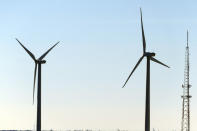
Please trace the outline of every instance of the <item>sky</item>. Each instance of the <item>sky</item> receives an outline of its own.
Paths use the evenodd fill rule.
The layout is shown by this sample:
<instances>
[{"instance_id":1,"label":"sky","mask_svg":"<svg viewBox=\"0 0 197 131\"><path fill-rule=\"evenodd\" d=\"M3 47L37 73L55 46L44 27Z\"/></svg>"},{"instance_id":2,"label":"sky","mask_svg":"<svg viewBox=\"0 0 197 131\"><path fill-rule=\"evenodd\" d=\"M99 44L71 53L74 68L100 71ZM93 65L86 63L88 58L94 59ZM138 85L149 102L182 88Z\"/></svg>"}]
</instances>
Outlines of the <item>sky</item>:
<instances>
[{"instance_id":1,"label":"sky","mask_svg":"<svg viewBox=\"0 0 197 131\"><path fill-rule=\"evenodd\" d=\"M45 51L58 41L61 43L56 47L44 59L48 62L42 66L42 129L101 129L106 130L125 129L133 131L140 131L144 130L145 99L146 61L144 60L136 70L124 89L121 88L132 69L142 54L142 41L140 25L140 7L142 8L145 34L148 51L152 51L156 53L155 57L171 67L170 69L151 62L151 129L155 128L161 131L174 130L172 129L180 130L181 126L181 119L182 101L181 99L184 74L184 61L186 41L186 31L189 30L190 62L190 82L192 86L191 91L191 130L197 130L197 126L195 122L197 119L197 102L197 91L195 77L197 73L197 63L195 59L197 55L196 36L197 30L196 1L192 0L188 1L172 0L153 0L149 1L141 0L37 0L32 1L21 0L15 1L7 0L0 3L0 16L1 20L0 29L0 60L1 58L0 71L1 76L0 83L0 129L34 129L36 124L36 104L32 105L33 78L34 62L15 40L17 38L37 57L41 56Z\"/></svg>"}]
</instances>

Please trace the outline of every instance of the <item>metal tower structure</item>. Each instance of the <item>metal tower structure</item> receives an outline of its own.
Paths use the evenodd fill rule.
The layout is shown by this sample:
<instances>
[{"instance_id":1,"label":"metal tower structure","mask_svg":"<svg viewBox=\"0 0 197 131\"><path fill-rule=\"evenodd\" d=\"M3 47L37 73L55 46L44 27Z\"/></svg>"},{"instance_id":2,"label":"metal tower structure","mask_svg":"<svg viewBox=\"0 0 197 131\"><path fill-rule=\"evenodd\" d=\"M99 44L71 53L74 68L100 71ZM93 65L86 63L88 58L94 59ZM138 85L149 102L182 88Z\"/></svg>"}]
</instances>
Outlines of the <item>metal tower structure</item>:
<instances>
[{"instance_id":1,"label":"metal tower structure","mask_svg":"<svg viewBox=\"0 0 197 131\"><path fill-rule=\"evenodd\" d=\"M189 61L189 54L190 56L189 52L188 37L188 30L187 32L187 44L185 54L185 62L184 77L184 82L182 86L183 90L183 95L181 97L183 101L182 106L182 116L181 131L190 131L190 100L191 96L190 95L190 91L189 91L191 86L189 82L189 72L190 68Z\"/></svg>"}]
</instances>

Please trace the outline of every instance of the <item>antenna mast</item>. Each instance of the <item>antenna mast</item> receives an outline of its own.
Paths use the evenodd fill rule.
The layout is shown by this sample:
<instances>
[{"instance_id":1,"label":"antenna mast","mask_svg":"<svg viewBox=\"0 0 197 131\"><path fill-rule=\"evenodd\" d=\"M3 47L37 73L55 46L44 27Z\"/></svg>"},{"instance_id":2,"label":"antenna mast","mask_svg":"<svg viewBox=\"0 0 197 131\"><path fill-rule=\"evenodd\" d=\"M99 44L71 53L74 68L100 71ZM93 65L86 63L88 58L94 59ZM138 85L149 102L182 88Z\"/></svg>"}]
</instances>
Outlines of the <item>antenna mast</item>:
<instances>
[{"instance_id":1,"label":"antenna mast","mask_svg":"<svg viewBox=\"0 0 197 131\"><path fill-rule=\"evenodd\" d=\"M188 30L187 32L187 44L185 54L185 62L184 77L184 84L182 85L183 91L183 95L181 97L183 101L181 102L183 102L182 105L182 116L181 131L190 131L190 98L191 98L189 90L191 86L189 82L189 69L190 69L189 65L190 67L189 62L189 53L188 38Z\"/></svg>"}]
</instances>

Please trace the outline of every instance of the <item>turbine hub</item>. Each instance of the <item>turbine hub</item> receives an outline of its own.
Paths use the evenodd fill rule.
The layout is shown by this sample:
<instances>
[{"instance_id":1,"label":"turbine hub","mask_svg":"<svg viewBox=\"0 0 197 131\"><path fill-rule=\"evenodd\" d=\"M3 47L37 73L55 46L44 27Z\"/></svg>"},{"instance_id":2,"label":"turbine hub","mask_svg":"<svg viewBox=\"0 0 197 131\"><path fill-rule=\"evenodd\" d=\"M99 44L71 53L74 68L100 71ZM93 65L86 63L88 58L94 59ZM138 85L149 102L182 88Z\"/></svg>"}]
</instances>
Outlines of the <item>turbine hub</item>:
<instances>
[{"instance_id":1,"label":"turbine hub","mask_svg":"<svg viewBox=\"0 0 197 131\"><path fill-rule=\"evenodd\" d=\"M150 57L155 56L155 53L153 52L147 52L143 55Z\"/></svg>"}]
</instances>

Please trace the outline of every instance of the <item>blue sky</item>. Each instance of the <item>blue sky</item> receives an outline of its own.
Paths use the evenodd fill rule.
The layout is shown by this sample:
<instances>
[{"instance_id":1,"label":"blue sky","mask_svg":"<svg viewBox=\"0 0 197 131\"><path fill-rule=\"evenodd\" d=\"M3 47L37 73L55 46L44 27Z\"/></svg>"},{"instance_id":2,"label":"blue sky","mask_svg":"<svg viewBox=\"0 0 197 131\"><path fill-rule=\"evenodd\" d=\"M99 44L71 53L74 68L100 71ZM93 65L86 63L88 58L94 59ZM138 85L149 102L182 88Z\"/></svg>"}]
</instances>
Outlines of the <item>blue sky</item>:
<instances>
[{"instance_id":1,"label":"blue sky","mask_svg":"<svg viewBox=\"0 0 197 131\"><path fill-rule=\"evenodd\" d=\"M133 75L125 89L121 88L126 79L142 53L142 47L140 23L140 15L139 8L142 7L145 32L148 50L156 52L156 58L169 65L169 69L151 62L151 128L158 128L162 131L176 129L180 129L181 119L181 100L184 65L184 58L186 39L186 30L189 29L189 40L191 52L190 60L191 66L191 82L192 86L191 91L192 96L191 103L191 129L196 131L197 127L194 123L197 119L197 113L194 112L197 108L196 100L197 90L195 86L196 63L195 58L197 55L195 51L197 47L195 43L197 30L196 1L180 1L176 0L172 1L168 0L163 1L153 0L149 1L137 0L59 0L27 1L23 0L15 1L8 0L0 3L0 12L1 22L0 26L1 60L0 69L1 75L0 84L0 121L1 125L0 129L32 129L36 122L36 105L32 105L32 93L34 64L31 59L15 40L16 37L29 49L38 57L59 40L60 44L46 57L47 63L43 65L42 78L42 129L85 129L89 128L98 129L129 129L135 131L140 131L144 129L145 82L146 64L145 59Z\"/></svg>"}]
</instances>

